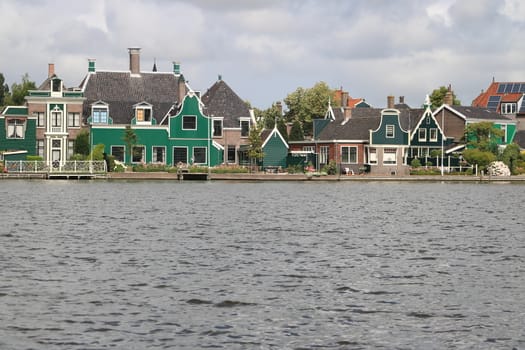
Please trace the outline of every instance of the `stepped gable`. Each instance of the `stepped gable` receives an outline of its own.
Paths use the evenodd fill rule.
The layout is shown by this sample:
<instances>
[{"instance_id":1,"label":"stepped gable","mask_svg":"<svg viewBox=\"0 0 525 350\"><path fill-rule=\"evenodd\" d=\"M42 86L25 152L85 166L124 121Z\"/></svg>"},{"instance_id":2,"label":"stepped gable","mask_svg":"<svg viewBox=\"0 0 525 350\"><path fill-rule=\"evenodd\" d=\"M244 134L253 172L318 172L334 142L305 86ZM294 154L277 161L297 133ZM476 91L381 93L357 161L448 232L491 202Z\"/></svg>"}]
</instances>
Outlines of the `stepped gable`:
<instances>
[{"instance_id":1,"label":"stepped gable","mask_svg":"<svg viewBox=\"0 0 525 350\"><path fill-rule=\"evenodd\" d=\"M246 118L250 117L250 111L248 105L222 80L219 76L219 80L214 83L206 92L201 99L205 107L205 114L211 117L216 117L223 118L223 128L240 128L240 118Z\"/></svg>"}]
</instances>

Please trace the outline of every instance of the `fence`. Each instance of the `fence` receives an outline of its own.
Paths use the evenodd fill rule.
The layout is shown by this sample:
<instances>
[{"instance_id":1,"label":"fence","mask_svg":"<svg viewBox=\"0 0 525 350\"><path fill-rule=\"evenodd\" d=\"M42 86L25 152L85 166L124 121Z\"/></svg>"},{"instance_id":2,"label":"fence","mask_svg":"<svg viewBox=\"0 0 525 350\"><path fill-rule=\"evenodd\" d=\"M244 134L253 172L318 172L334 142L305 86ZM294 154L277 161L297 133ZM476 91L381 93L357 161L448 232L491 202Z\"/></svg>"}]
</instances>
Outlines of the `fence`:
<instances>
[{"instance_id":1,"label":"fence","mask_svg":"<svg viewBox=\"0 0 525 350\"><path fill-rule=\"evenodd\" d=\"M64 164L57 161L53 162L51 165L47 165L45 161L25 161L21 160L19 161L5 161L5 167L8 173L56 173L79 174L97 174L106 173L106 161L66 161Z\"/></svg>"}]
</instances>

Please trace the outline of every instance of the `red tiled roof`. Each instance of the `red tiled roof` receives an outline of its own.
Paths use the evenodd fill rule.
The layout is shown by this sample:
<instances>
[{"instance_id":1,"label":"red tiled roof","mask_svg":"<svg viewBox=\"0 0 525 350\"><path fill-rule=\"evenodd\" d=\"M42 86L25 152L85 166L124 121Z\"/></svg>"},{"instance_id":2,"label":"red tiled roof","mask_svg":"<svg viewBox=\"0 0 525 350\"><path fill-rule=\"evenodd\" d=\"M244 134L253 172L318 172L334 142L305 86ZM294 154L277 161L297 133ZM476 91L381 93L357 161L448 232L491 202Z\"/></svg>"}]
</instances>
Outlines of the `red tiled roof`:
<instances>
[{"instance_id":1,"label":"red tiled roof","mask_svg":"<svg viewBox=\"0 0 525 350\"><path fill-rule=\"evenodd\" d=\"M485 108L489 107L488 105L490 96L501 96L499 103L506 102L517 102L523 95L523 93L513 92L515 93L507 92L501 93L503 92L498 93L498 90L502 91L505 87L500 90L500 84L525 84L525 82L522 83L518 82L492 82L489 86L486 91L482 91L472 102L472 107L480 107ZM497 112L500 112L500 107L498 103Z\"/></svg>"},{"instance_id":2,"label":"red tiled roof","mask_svg":"<svg viewBox=\"0 0 525 350\"><path fill-rule=\"evenodd\" d=\"M501 103L502 102L516 102L521 98L523 94L519 93L509 93L502 95Z\"/></svg>"}]
</instances>

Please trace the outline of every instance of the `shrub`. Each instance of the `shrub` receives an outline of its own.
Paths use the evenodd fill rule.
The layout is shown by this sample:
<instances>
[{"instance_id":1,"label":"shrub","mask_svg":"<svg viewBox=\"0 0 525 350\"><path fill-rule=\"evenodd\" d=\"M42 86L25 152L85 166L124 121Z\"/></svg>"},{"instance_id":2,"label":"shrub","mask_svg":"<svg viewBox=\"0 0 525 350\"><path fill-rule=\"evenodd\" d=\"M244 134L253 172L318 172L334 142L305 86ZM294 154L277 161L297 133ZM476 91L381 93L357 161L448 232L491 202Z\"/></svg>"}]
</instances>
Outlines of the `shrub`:
<instances>
[{"instance_id":1,"label":"shrub","mask_svg":"<svg viewBox=\"0 0 525 350\"><path fill-rule=\"evenodd\" d=\"M43 161L43 157L34 155L27 155L26 158L27 161Z\"/></svg>"},{"instance_id":2,"label":"shrub","mask_svg":"<svg viewBox=\"0 0 525 350\"><path fill-rule=\"evenodd\" d=\"M414 158L411 162L410 164L412 168L417 168L421 167L421 163L419 159L418 158Z\"/></svg>"},{"instance_id":3,"label":"shrub","mask_svg":"<svg viewBox=\"0 0 525 350\"><path fill-rule=\"evenodd\" d=\"M337 172L337 165L334 160L330 160L328 164L324 165L321 171L326 173L329 175L335 175Z\"/></svg>"}]
</instances>

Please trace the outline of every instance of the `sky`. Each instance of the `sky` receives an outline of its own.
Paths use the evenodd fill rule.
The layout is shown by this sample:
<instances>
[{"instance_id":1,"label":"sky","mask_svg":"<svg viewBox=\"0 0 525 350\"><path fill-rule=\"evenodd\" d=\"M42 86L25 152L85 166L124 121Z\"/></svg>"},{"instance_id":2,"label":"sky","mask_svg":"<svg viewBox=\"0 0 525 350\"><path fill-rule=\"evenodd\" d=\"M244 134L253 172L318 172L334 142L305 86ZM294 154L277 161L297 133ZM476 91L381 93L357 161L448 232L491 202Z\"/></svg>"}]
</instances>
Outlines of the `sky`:
<instances>
[{"instance_id":1,"label":"sky","mask_svg":"<svg viewBox=\"0 0 525 350\"><path fill-rule=\"evenodd\" d=\"M499 81L525 81L525 1L519 0L264 0L99 0L81 1L59 0L0 0L0 70L9 85L20 82L25 72L38 86L47 77L48 63L54 63L56 73L68 87L78 86L87 73L88 59L96 59L96 69L129 71L128 47L141 47L141 71L151 71L155 59L159 71L172 71L172 61L180 62L182 72L193 90L205 92L220 76L240 97L260 109L266 109L300 87L311 88L318 82L325 82L331 88L342 88L355 98L363 98L374 107L386 107L387 95L404 96L405 102L414 107L421 106L426 96L436 88L450 85L463 105L470 105L473 99L494 80Z\"/></svg>"}]
</instances>

